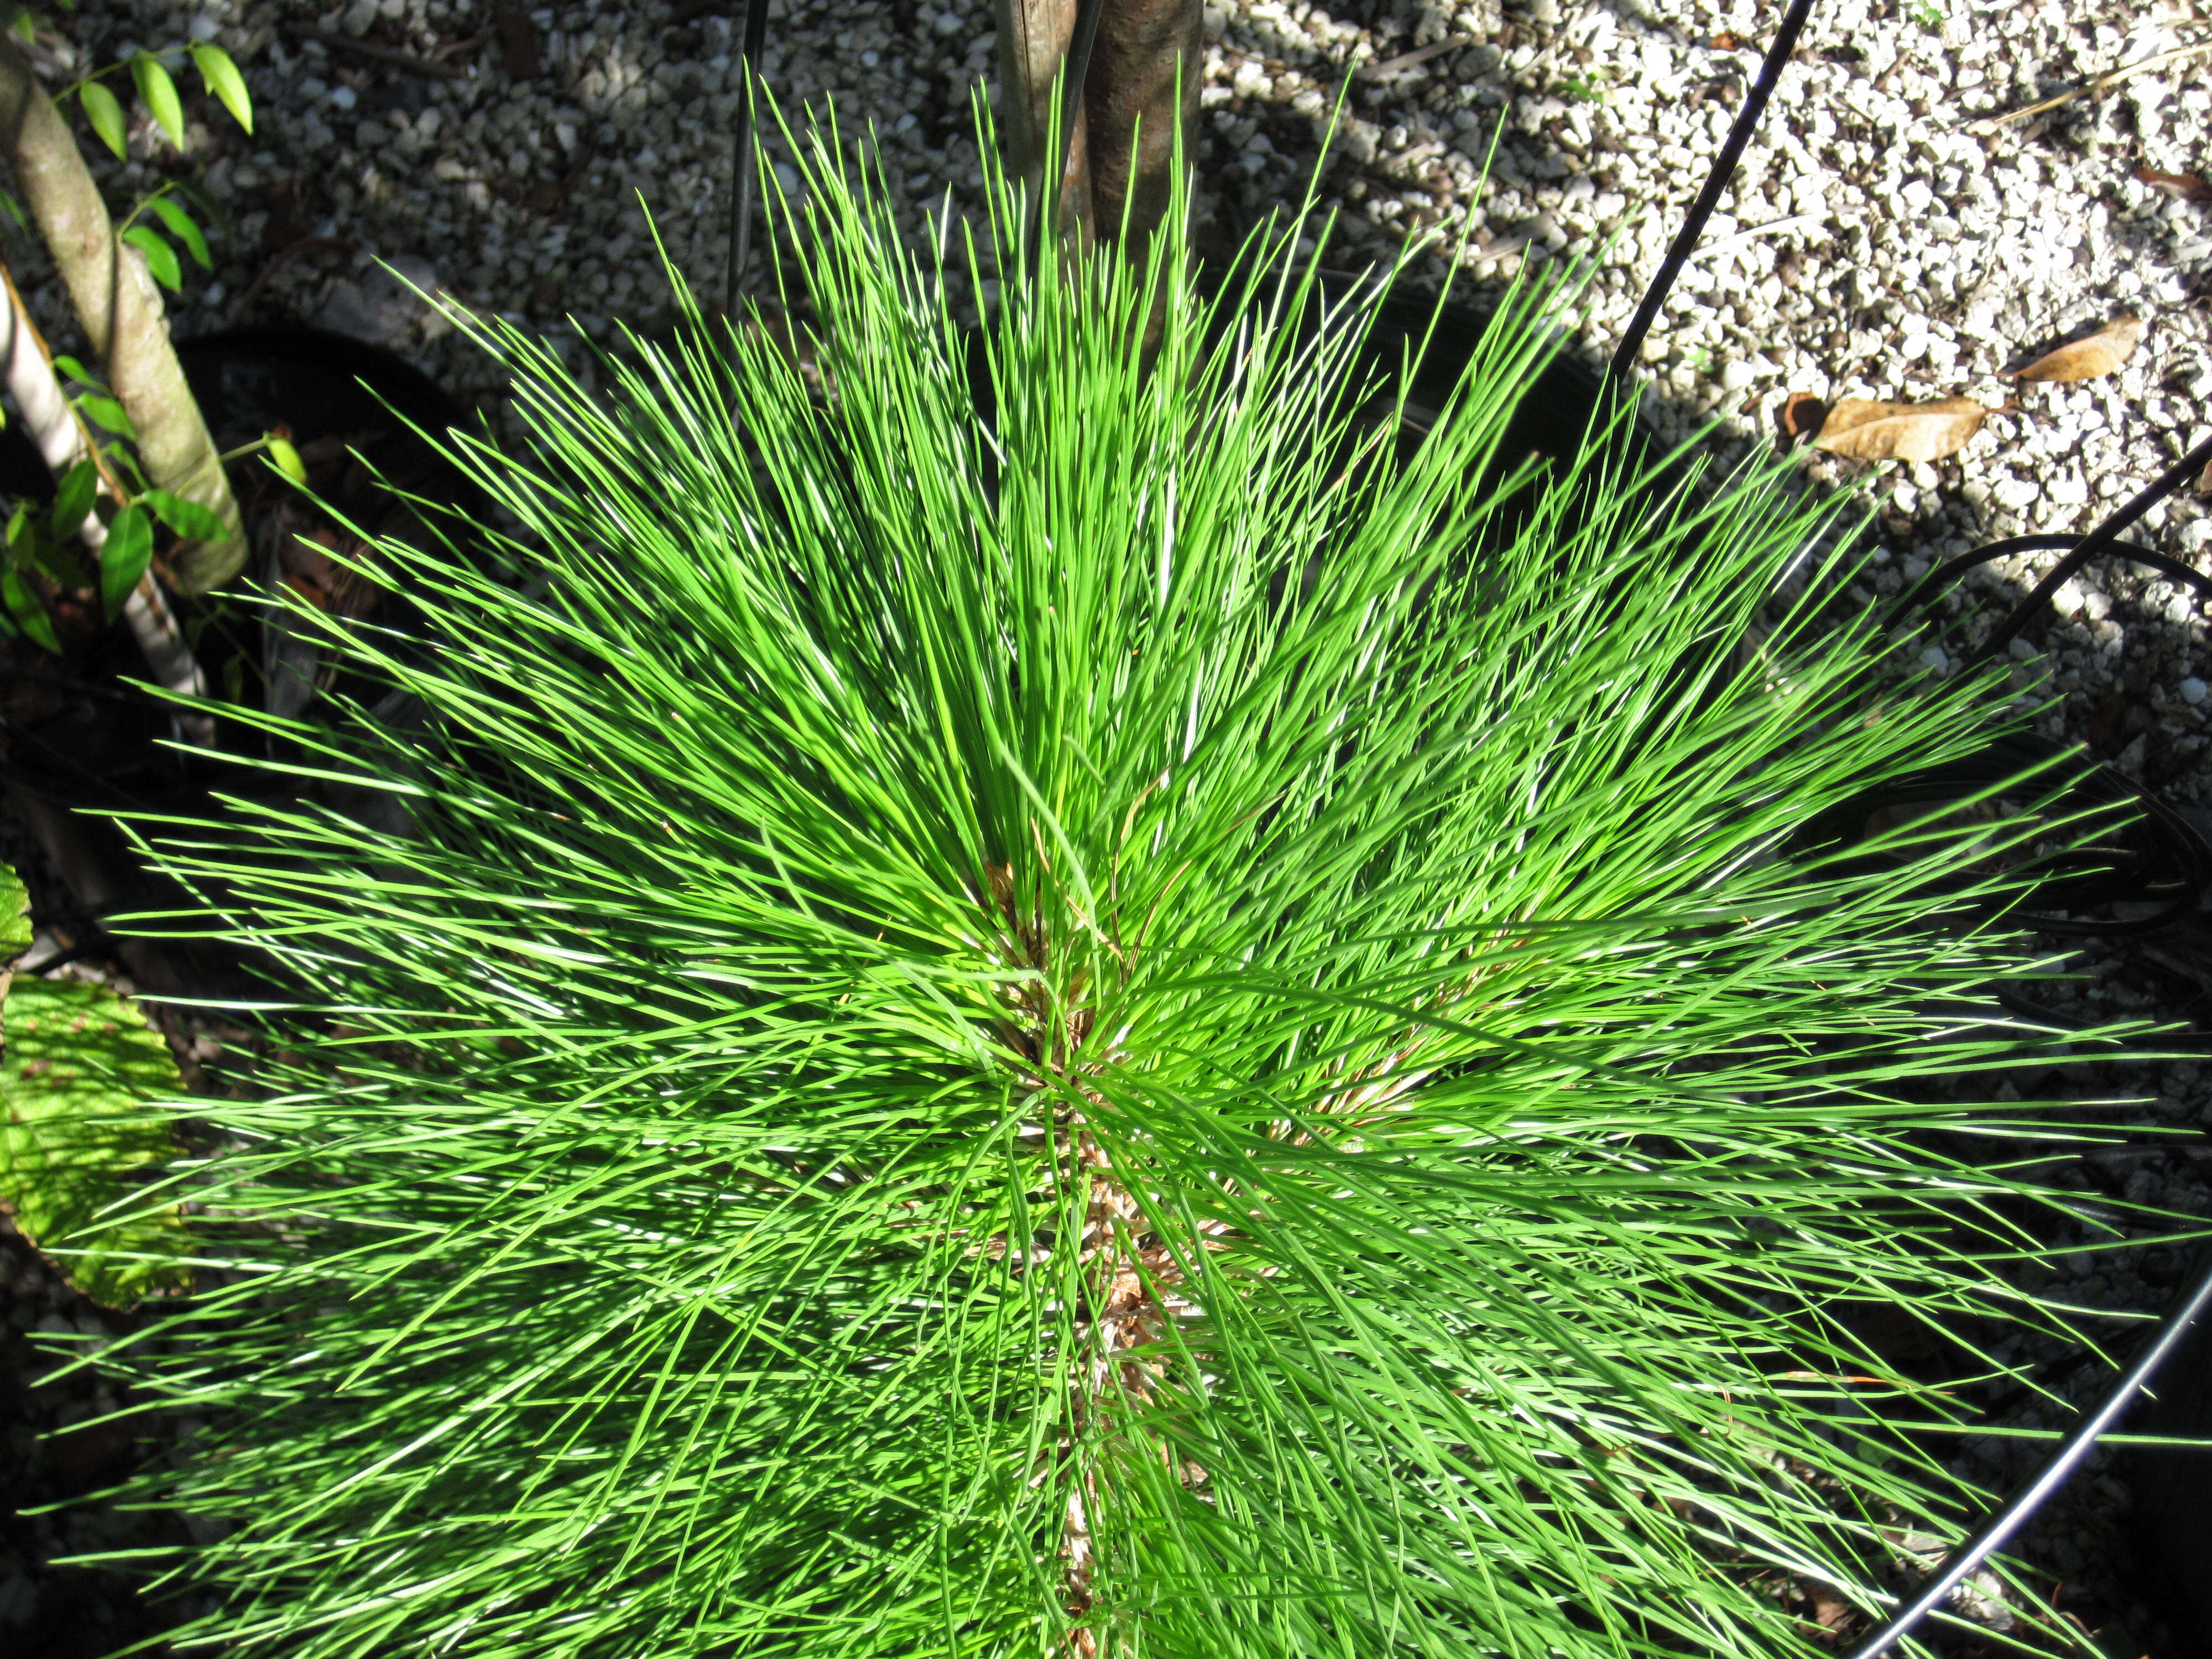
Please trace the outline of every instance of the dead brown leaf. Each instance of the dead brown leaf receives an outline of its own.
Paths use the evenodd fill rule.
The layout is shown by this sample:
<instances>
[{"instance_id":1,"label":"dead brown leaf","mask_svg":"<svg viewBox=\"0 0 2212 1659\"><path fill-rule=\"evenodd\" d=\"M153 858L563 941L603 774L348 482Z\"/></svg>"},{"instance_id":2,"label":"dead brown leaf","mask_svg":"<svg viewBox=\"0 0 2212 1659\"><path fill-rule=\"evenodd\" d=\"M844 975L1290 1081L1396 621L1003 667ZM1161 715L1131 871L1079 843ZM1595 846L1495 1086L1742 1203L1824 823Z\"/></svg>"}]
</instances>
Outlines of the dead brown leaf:
<instances>
[{"instance_id":1,"label":"dead brown leaf","mask_svg":"<svg viewBox=\"0 0 2212 1659\"><path fill-rule=\"evenodd\" d=\"M2182 200L2199 204L2212 203L2212 185L2196 174L2163 173L2137 165L2132 175L2138 181Z\"/></svg>"},{"instance_id":2,"label":"dead brown leaf","mask_svg":"<svg viewBox=\"0 0 2212 1659\"><path fill-rule=\"evenodd\" d=\"M1834 1631L1842 1626L1851 1612L1850 1605L1832 1587L1820 1586L1814 1590L1813 1599L1814 1621L1825 1631Z\"/></svg>"},{"instance_id":3,"label":"dead brown leaf","mask_svg":"<svg viewBox=\"0 0 2212 1659\"><path fill-rule=\"evenodd\" d=\"M1830 410L1813 441L1814 447L1850 459L1931 461L1956 453L1972 438L1990 410L1972 398L1952 398L1925 404L1911 404L1852 398L1840 401Z\"/></svg>"},{"instance_id":4,"label":"dead brown leaf","mask_svg":"<svg viewBox=\"0 0 2212 1659\"><path fill-rule=\"evenodd\" d=\"M1741 38L1730 32L1722 32L1712 37L1711 49L1724 52L1734 52L1741 49L1747 44Z\"/></svg>"},{"instance_id":5,"label":"dead brown leaf","mask_svg":"<svg viewBox=\"0 0 2212 1659\"><path fill-rule=\"evenodd\" d=\"M2048 352L2008 376L2022 381L2071 382L2102 376L2117 371L2132 354L2142 337L2145 325L2136 317L2124 316L2111 322L2094 333Z\"/></svg>"},{"instance_id":6,"label":"dead brown leaf","mask_svg":"<svg viewBox=\"0 0 2212 1659\"><path fill-rule=\"evenodd\" d=\"M1814 435L1820 430L1828 413L1825 402L1811 394L1800 392L1790 393L1778 413L1778 422L1782 436L1791 441Z\"/></svg>"},{"instance_id":7,"label":"dead brown leaf","mask_svg":"<svg viewBox=\"0 0 2212 1659\"><path fill-rule=\"evenodd\" d=\"M532 79L538 74L541 65L540 50L536 33L526 9L514 5L495 6L492 19L499 38L502 64L509 76L518 79Z\"/></svg>"}]
</instances>

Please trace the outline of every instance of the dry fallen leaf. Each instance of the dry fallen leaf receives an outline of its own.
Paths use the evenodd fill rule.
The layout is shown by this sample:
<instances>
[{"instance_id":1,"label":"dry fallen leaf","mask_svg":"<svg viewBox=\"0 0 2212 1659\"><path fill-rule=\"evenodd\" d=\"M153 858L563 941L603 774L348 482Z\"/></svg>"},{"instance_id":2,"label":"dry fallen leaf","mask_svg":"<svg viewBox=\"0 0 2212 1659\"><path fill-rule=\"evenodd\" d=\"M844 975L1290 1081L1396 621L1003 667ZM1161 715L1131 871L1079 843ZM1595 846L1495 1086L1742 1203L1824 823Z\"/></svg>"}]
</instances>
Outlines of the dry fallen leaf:
<instances>
[{"instance_id":1,"label":"dry fallen leaf","mask_svg":"<svg viewBox=\"0 0 2212 1659\"><path fill-rule=\"evenodd\" d=\"M1849 1603L1834 1589L1825 1586L1814 1592L1813 1599L1814 1620L1824 1631L1834 1631L1843 1625L1851 1610Z\"/></svg>"},{"instance_id":2,"label":"dry fallen leaf","mask_svg":"<svg viewBox=\"0 0 2212 1659\"><path fill-rule=\"evenodd\" d=\"M1840 401L1831 409L1813 442L1814 447L1848 459L1863 460L1898 459L1919 462L1932 461L1956 453L1972 438L1990 410L1971 398L1952 398L1918 405L1851 398Z\"/></svg>"},{"instance_id":3,"label":"dry fallen leaf","mask_svg":"<svg viewBox=\"0 0 2212 1659\"><path fill-rule=\"evenodd\" d=\"M2159 172L2139 165L2132 174L2136 180L2185 201L2197 204L2212 203L2212 185L2194 173L2172 173Z\"/></svg>"},{"instance_id":4,"label":"dry fallen leaf","mask_svg":"<svg viewBox=\"0 0 2212 1659\"><path fill-rule=\"evenodd\" d=\"M1741 38L1730 32L1723 32L1715 35L1711 44L1713 50L1726 52L1734 52L1742 48L1746 43Z\"/></svg>"},{"instance_id":5,"label":"dry fallen leaf","mask_svg":"<svg viewBox=\"0 0 2212 1659\"><path fill-rule=\"evenodd\" d=\"M2137 318L2128 316L2115 319L2094 333L2050 351L2008 376L2022 381L2072 382L2114 373L2130 356L2142 337L2145 325Z\"/></svg>"},{"instance_id":6,"label":"dry fallen leaf","mask_svg":"<svg viewBox=\"0 0 2212 1659\"><path fill-rule=\"evenodd\" d=\"M1822 399L1802 392L1790 393L1778 414L1778 424L1784 437L1792 441L1815 434L1820 430L1827 414L1827 409Z\"/></svg>"}]
</instances>

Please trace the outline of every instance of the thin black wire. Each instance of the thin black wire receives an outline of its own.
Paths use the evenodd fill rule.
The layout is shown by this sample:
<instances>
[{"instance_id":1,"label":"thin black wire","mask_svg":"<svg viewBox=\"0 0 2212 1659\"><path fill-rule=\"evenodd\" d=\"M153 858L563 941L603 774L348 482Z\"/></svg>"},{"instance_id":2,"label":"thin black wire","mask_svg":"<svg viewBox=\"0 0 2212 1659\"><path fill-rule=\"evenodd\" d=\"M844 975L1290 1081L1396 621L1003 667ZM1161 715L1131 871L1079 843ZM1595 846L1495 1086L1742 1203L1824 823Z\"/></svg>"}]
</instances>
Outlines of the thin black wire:
<instances>
[{"instance_id":1,"label":"thin black wire","mask_svg":"<svg viewBox=\"0 0 2212 1659\"><path fill-rule=\"evenodd\" d=\"M755 185L753 153L757 142L759 65L764 49L769 0L748 0L739 65L744 88L740 119L734 135L733 180L733 205L730 260L725 312L731 319L737 316L741 280L749 256Z\"/></svg>"},{"instance_id":2,"label":"thin black wire","mask_svg":"<svg viewBox=\"0 0 2212 1659\"><path fill-rule=\"evenodd\" d=\"M2082 1420L2042 1471L1984 1525L1881 1629L1851 1652L1848 1659L1878 1659L1912 1627L1941 1606L1953 1591L2027 1521L2040 1504L2069 1479L2101 1437L2116 1425L2159 1367L2212 1304L2212 1258L2194 1285L2183 1295L2131 1365L2109 1391L2095 1412Z\"/></svg>"},{"instance_id":3,"label":"thin black wire","mask_svg":"<svg viewBox=\"0 0 2212 1659\"><path fill-rule=\"evenodd\" d=\"M2112 547L2119 536L2152 507L2203 471L2212 459L2212 438L2196 447L2119 509L2090 531L2013 610L1969 664L1976 666L2004 648L2057 589L2090 559Z\"/></svg>"},{"instance_id":4,"label":"thin black wire","mask_svg":"<svg viewBox=\"0 0 2212 1659\"><path fill-rule=\"evenodd\" d=\"M2010 538L1985 544L1934 565L1899 599L1887 626L1894 626L1912 611L1932 604L1943 590L1969 568L2015 554L2076 548L2084 538L2072 534L2039 534ZM2212 605L2212 578L2177 559L2138 544L2110 540L2092 552L2118 557L2151 569L2170 582L2195 588L2203 600ZM1998 635L1984 654L1990 656L2009 645L2017 630Z\"/></svg>"},{"instance_id":5,"label":"thin black wire","mask_svg":"<svg viewBox=\"0 0 2212 1659\"><path fill-rule=\"evenodd\" d=\"M1103 7L1103 0L1082 0L1063 62L1064 69L1060 110L1060 125L1054 148L1057 158L1054 175L1048 184L1045 198L1053 209L1048 224L1056 227L1060 198L1066 186L1077 119L1083 108L1084 91L1097 26Z\"/></svg>"},{"instance_id":6,"label":"thin black wire","mask_svg":"<svg viewBox=\"0 0 2212 1659\"><path fill-rule=\"evenodd\" d=\"M1812 0L1792 0L1701 190L1622 337L1609 368L1613 378L1624 386L1661 307L1724 192L1741 155L1756 130L1809 15Z\"/></svg>"}]
</instances>

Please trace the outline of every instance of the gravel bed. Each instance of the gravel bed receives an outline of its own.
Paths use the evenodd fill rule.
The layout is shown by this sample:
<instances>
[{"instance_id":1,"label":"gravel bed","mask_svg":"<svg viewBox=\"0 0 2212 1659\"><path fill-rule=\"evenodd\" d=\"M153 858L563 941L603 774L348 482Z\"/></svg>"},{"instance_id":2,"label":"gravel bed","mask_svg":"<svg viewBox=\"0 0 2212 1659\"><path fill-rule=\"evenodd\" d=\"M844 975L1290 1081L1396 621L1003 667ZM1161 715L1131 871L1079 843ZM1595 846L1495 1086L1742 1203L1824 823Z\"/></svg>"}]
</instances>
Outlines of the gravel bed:
<instances>
[{"instance_id":1,"label":"gravel bed","mask_svg":"<svg viewBox=\"0 0 2212 1659\"><path fill-rule=\"evenodd\" d=\"M2003 536L2083 530L2210 433L2212 207L2173 198L2134 174L2212 173L2204 59L2177 61L2023 123L1977 125L2107 71L2212 37L2187 3L1821 0L1765 125L1644 350L1651 418L1670 436L1704 429L1723 456L1771 443L1787 397L1973 398L2002 408L1955 458L1885 470L1877 551L1857 602L1896 593L1933 560ZM242 322L308 319L394 346L501 423L508 419L495 369L377 269L380 258L470 308L565 335L564 316L606 342L617 318L648 332L674 320L638 195L703 295L720 295L727 230L738 4L592 0L500 18L476 0L115 0L64 24L93 64L188 33L222 42L245 69L260 120L249 139L187 86L193 149L180 162L140 123L129 165L101 164L112 201L176 174L196 179L228 209L213 273L192 272L172 315L179 337ZM1209 9L1199 152L1206 246L1227 246L1272 210L1295 210L1346 76L1346 110L1317 204L1340 216L1334 264L1382 258L1415 227L1467 222L1462 279L1478 294L1535 259L1593 262L1577 349L1607 356L1740 101L1779 9L1697 1L1349 1L1341 9L1247 0ZM969 103L993 74L990 9L969 0L777 0L766 71L787 113L834 97L848 131L872 120L904 226L918 239L938 210L973 211L979 174ZM2050 730L2081 741L2212 829L2212 665L2203 620L2182 590L2109 563L2078 578L2013 651L2021 691L2051 676ZM2212 1069L2187 1061L2118 1076L2089 1060L2009 1086L2075 1100L2135 1140L2065 1168L2087 1204L2125 1201L2212 1214ZM2103 1453L2021 1542L2109 1655L2189 1654L2138 1561L2125 1456ZM2144 1012L2212 1032L2212 930L2201 917L2143 942L2075 951L2081 1012ZM2117 1213L2062 1239L2051 1271L2082 1306L2156 1311L2191 1269L2185 1249L2124 1248L2144 1227ZM2072 386L2017 386L1999 373L2122 313L2143 319L2144 339L2118 374ZM2048 563L2047 555L1986 567L1949 604L1974 641ZM2153 510L2139 538L2205 567L2212 512L2193 494ZM1995 1490L2008 1488L2044 1455L2029 1442L1987 1438L1959 1454ZM1868 469L1806 452L1805 485L1826 489ZM52 1295L0 1281L16 1328ZM64 311L33 258L33 307L46 319ZM20 1599L0 1558L0 1646ZM2079 1370L2053 1387L2087 1399L2100 1378ZM392 52L436 63L444 76L395 66Z\"/></svg>"}]
</instances>

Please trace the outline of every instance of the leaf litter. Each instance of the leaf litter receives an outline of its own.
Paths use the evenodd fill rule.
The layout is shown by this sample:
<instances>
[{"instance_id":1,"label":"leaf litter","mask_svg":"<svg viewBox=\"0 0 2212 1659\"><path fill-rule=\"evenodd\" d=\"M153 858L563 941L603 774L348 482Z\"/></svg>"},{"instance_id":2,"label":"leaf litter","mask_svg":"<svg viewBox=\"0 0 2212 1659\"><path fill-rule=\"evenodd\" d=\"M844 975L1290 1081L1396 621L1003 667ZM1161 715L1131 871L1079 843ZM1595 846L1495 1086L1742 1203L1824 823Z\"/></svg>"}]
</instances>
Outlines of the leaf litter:
<instances>
[{"instance_id":1,"label":"leaf litter","mask_svg":"<svg viewBox=\"0 0 2212 1659\"><path fill-rule=\"evenodd\" d=\"M2009 371L2006 376L2023 382L2064 383L2097 378L2114 373L2129 359L2143 337L2145 326L2141 319L2130 314L2114 319L2093 334L2050 350L2018 370Z\"/></svg>"},{"instance_id":2,"label":"leaf litter","mask_svg":"<svg viewBox=\"0 0 2212 1659\"><path fill-rule=\"evenodd\" d=\"M1993 410L1972 398L1954 397L1919 404L1855 398L1842 399L1830 410L1812 441L1814 447L1845 459L1872 461L1887 459L1926 462L1947 458L1962 449Z\"/></svg>"},{"instance_id":3,"label":"leaf litter","mask_svg":"<svg viewBox=\"0 0 2212 1659\"><path fill-rule=\"evenodd\" d=\"M2194 173L2160 172L2140 165L2134 169L2133 177L2138 181L2184 201L2199 204L2212 204L2212 185Z\"/></svg>"}]
</instances>

